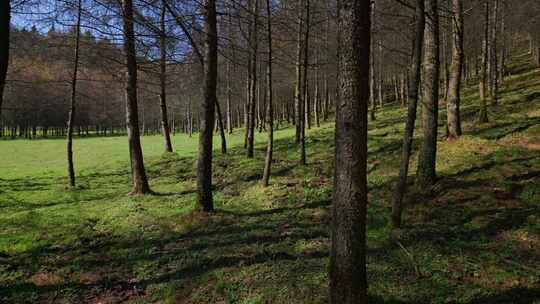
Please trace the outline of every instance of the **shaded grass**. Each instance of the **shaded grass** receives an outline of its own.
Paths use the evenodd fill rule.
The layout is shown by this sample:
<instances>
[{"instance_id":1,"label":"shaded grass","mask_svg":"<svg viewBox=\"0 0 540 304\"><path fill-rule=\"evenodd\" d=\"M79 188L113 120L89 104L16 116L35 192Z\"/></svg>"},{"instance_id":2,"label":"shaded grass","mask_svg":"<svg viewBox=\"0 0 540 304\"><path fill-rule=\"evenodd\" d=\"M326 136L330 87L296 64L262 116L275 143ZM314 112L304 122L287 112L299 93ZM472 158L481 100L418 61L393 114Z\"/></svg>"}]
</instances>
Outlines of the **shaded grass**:
<instances>
[{"instance_id":1,"label":"shaded grass","mask_svg":"<svg viewBox=\"0 0 540 304\"><path fill-rule=\"evenodd\" d=\"M276 147L271 186L265 189L258 183L262 174L265 136L258 133L254 159L247 159L242 148L243 134L239 129L228 139L232 147L227 157L215 152L214 171L216 214L208 215L195 212L195 156L197 140L179 134L173 138L176 154L162 154L161 137L144 137L143 143L150 184L156 194L128 198L130 180L125 138L93 138L75 141L79 187L74 190L65 189L63 140L0 141L0 302L15 303L154 303L326 303L328 290L329 215L334 138L333 124L328 123L307 132L308 166L300 167L292 129L282 129L276 135ZM512 75L501 89L501 103L490 107L490 124L475 124L475 114L478 110L477 91L474 87L465 90L463 107L465 137L449 142L444 140L444 109L442 113L437 167L440 177L433 197L417 196L413 190L407 195L406 226L400 234L399 243L389 237L388 221L392 186L397 175L404 111L398 107L389 107L380 112L377 121L370 124L369 152L368 269L372 303L540 303L540 151L536 148L540 141L540 107L538 70L532 70L525 56L518 56L511 67ZM413 172L417 161L413 156L411 167Z\"/></svg>"}]
</instances>

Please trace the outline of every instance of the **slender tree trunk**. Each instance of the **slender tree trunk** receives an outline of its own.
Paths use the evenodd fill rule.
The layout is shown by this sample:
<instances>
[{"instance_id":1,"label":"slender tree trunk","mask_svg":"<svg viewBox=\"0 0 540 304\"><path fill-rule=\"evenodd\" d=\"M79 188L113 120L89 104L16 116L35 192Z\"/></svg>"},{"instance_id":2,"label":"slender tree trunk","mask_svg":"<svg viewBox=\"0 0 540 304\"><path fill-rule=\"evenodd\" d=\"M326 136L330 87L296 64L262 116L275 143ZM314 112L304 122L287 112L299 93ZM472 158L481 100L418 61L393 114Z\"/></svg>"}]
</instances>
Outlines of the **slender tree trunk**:
<instances>
[{"instance_id":1,"label":"slender tree trunk","mask_svg":"<svg viewBox=\"0 0 540 304\"><path fill-rule=\"evenodd\" d=\"M220 136L221 142L221 150L222 154L227 154L227 148L226 139L223 121L221 113L221 110L219 102L216 97L216 104L215 104L217 115L217 119Z\"/></svg>"},{"instance_id":2,"label":"slender tree trunk","mask_svg":"<svg viewBox=\"0 0 540 304\"><path fill-rule=\"evenodd\" d=\"M492 103L497 105L498 101L498 65L497 58L498 54L497 37L498 36L499 0L494 0L493 16L492 31L490 47L491 51L490 53L491 71L490 78L492 83L491 88L490 96L492 97Z\"/></svg>"},{"instance_id":3,"label":"slender tree trunk","mask_svg":"<svg viewBox=\"0 0 540 304\"><path fill-rule=\"evenodd\" d=\"M173 151L171 142L169 125L168 120L166 94L166 75L167 71L166 66L166 53L167 41L165 24L166 12L166 8L164 2L167 0L163 0L161 11L160 26L161 33L160 34L160 90L161 90L159 98L160 98L161 123L161 127L165 142L165 152L171 152Z\"/></svg>"},{"instance_id":4,"label":"slender tree trunk","mask_svg":"<svg viewBox=\"0 0 540 304\"><path fill-rule=\"evenodd\" d=\"M204 0L204 42L205 46L204 61L204 98L201 105L200 118L199 143L199 151L197 167L197 199L200 210L207 212L213 212L214 209L212 191L212 169L213 129L215 118L215 106L217 103L216 89L217 89L217 43L218 36L217 29L216 4L215 0Z\"/></svg>"},{"instance_id":5,"label":"slender tree trunk","mask_svg":"<svg viewBox=\"0 0 540 304\"><path fill-rule=\"evenodd\" d=\"M488 123L487 106L487 86L488 76L487 72L488 58L488 52L489 44L488 46L489 34L489 15L490 11L489 6L489 2L485 0L484 7L485 11L484 20L484 34L482 48L481 71L479 89L480 93L480 97L481 103L478 118L478 123Z\"/></svg>"},{"instance_id":6,"label":"slender tree trunk","mask_svg":"<svg viewBox=\"0 0 540 304\"><path fill-rule=\"evenodd\" d=\"M320 120L319 116L320 108L320 100L319 79L319 63L320 65L319 58L319 50L317 47L316 52L316 56L315 77L315 86L314 91L315 89L314 96L314 108L315 122L317 127L320 127Z\"/></svg>"},{"instance_id":7,"label":"slender tree trunk","mask_svg":"<svg viewBox=\"0 0 540 304\"><path fill-rule=\"evenodd\" d=\"M249 122L247 138L247 154L248 158L252 158L254 155L255 115L255 110L257 99L257 86L258 82L257 77L258 70L257 72L258 63L257 65L258 41L258 26L259 0L252 0L252 27L250 41L251 69L250 94L251 99L249 105Z\"/></svg>"},{"instance_id":8,"label":"slender tree trunk","mask_svg":"<svg viewBox=\"0 0 540 304\"><path fill-rule=\"evenodd\" d=\"M327 10L326 15L326 23L324 43L325 55L324 76L324 94L323 117L323 121L327 121L329 114L329 106L330 102L329 100L330 96L329 89L328 74L329 54L328 42L329 38L330 16L330 14Z\"/></svg>"},{"instance_id":9,"label":"slender tree trunk","mask_svg":"<svg viewBox=\"0 0 540 304\"><path fill-rule=\"evenodd\" d=\"M124 51L126 55L127 78L126 91L126 121L130 155L133 187L130 195L149 193L150 191L145 171L139 131L137 100L137 57L135 49L135 41L133 11L133 4L132 0L123 0L124 45Z\"/></svg>"},{"instance_id":10,"label":"slender tree trunk","mask_svg":"<svg viewBox=\"0 0 540 304\"><path fill-rule=\"evenodd\" d=\"M425 44L424 57L424 72L422 112L422 119L423 139L419 153L419 157L417 173L417 182L420 189L429 189L436 182L436 161L437 139L438 102L439 94L439 76L440 72L439 49L439 17L437 0L426 0L426 10L427 16L426 29L424 35Z\"/></svg>"},{"instance_id":11,"label":"slender tree trunk","mask_svg":"<svg viewBox=\"0 0 540 304\"><path fill-rule=\"evenodd\" d=\"M447 102L447 118L448 138L451 139L461 136L462 131L461 128L460 105L461 84L463 63L464 54L463 47L463 27L463 0L452 0L453 17L452 28L452 35L453 39L452 50L452 57L451 72L449 82L449 86Z\"/></svg>"},{"instance_id":12,"label":"slender tree trunk","mask_svg":"<svg viewBox=\"0 0 540 304\"><path fill-rule=\"evenodd\" d=\"M332 243L330 259L330 304L368 304L367 291L366 262L366 238L365 234L367 201L367 123L369 95L370 18L370 0L339 0L338 5L338 35L339 61L338 65L340 94L336 108L336 128L332 220Z\"/></svg>"},{"instance_id":13,"label":"slender tree trunk","mask_svg":"<svg viewBox=\"0 0 540 304\"><path fill-rule=\"evenodd\" d=\"M76 106L77 79L78 75L79 62L80 40L81 14L82 9L82 5L81 0L78 0L77 13L77 17L75 43L74 65L71 85L70 108L68 120L67 125L67 151L68 171L69 183L71 187L75 187L76 184L74 167L73 160L73 129L75 124Z\"/></svg>"},{"instance_id":14,"label":"slender tree trunk","mask_svg":"<svg viewBox=\"0 0 540 304\"><path fill-rule=\"evenodd\" d=\"M269 185L269 180L271 173L271 168L273 156L273 101L272 78L272 65L273 57L272 48L272 43L271 4L271 0L266 0L267 24L267 46L268 50L267 75L267 94L268 98L267 105L267 113L266 118L268 137L267 148L265 160L265 165L263 175L263 186L266 187Z\"/></svg>"},{"instance_id":15,"label":"slender tree trunk","mask_svg":"<svg viewBox=\"0 0 540 304\"><path fill-rule=\"evenodd\" d=\"M371 31L370 54L371 54L370 59L370 105L371 103L370 119L375 122L376 118L376 106L377 108L376 99L376 94L375 89L376 91L375 66L375 53L374 51L375 33L376 26L375 21L375 8L376 2L372 0L371 5L371 24L372 22Z\"/></svg>"},{"instance_id":16,"label":"slender tree trunk","mask_svg":"<svg viewBox=\"0 0 540 304\"><path fill-rule=\"evenodd\" d=\"M302 71L301 67L302 61L302 43L303 21L303 1L307 0L298 0L298 20L297 45L296 64L295 68L296 74L296 78L294 96L294 108L295 116L294 120L296 129L296 143L299 144L301 139L301 130L304 119L303 118L302 105L303 105L302 82Z\"/></svg>"},{"instance_id":17,"label":"slender tree trunk","mask_svg":"<svg viewBox=\"0 0 540 304\"><path fill-rule=\"evenodd\" d=\"M409 162L411 154L416 116L421 74L422 54L425 27L424 0L416 0L415 21L415 41L413 47L413 56L411 62L410 74L408 85L408 112L403 140L400 168L398 180L394 192L392 200L392 226L395 228L401 228L403 204L402 203L404 195L406 191Z\"/></svg>"},{"instance_id":18,"label":"slender tree trunk","mask_svg":"<svg viewBox=\"0 0 540 304\"><path fill-rule=\"evenodd\" d=\"M4 90L6 81L9 62L10 48L11 11L11 7L10 0L2 0L0 4L0 121L2 118L2 111Z\"/></svg>"},{"instance_id":19,"label":"slender tree trunk","mask_svg":"<svg viewBox=\"0 0 540 304\"><path fill-rule=\"evenodd\" d=\"M306 162L305 132L306 124L310 125L309 108L308 81L308 65L309 61L308 52L308 48L310 28L310 0L304 0L304 9L306 16L305 20L306 24L306 27L304 35L303 54L303 68L304 72L303 75L303 86L302 91L303 91L305 100L304 107L307 107L301 112L305 112L305 116L301 125L300 142L300 164L305 166Z\"/></svg>"},{"instance_id":20,"label":"slender tree trunk","mask_svg":"<svg viewBox=\"0 0 540 304\"><path fill-rule=\"evenodd\" d=\"M236 64L235 39L236 39L233 31L232 20L232 14L229 7L228 16L229 21L228 32L230 42L231 54L231 59L227 61L226 70L226 74L227 80L226 78L227 90L227 101L226 118L227 130L229 134L232 134L233 130L232 107L231 109L232 95L232 76L231 74L233 69L231 67L232 64Z\"/></svg>"}]
</instances>

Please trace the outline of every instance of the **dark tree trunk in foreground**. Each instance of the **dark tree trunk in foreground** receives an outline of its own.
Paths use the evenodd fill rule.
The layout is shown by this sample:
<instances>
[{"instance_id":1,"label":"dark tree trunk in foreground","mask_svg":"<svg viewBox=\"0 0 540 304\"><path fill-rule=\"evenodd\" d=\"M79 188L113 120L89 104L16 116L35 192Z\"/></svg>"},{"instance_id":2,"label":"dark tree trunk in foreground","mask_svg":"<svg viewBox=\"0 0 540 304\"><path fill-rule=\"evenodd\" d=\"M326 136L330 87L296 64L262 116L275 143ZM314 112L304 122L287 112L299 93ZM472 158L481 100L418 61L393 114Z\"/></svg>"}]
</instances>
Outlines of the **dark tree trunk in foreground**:
<instances>
[{"instance_id":1,"label":"dark tree trunk in foreground","mask_svg":"<svg viewBox=\"0 0 540 304\"><path fill-rule=\"evenodd\" d=\"M367 304L366 251L365 234L367 199L367 123L369 96L370 18L370 0L339 0L338 5L338 48L339 96L336 108L336 128L332 220L332 243L330 259L330 303L335 304Z\"/></svg>"},{"instance_id":2,"label":"dark tree trunk in foreground","mask_svg":"<svg viewBox=\"0 0 540 304\"><path fill-rule=\"evenodd\" d=\"M427 15L426 22L426 29L424 35L425 46L424 55L424 72L422 114L422 122L423 138L419 153L419 158L417 172L417 182L419 189L428 189L436 182L436 161L437 139L438 102L439 94L439 74L440 70L439 53L439 21L437 0L426 0L426 11Z\"/></svg>"},{"instance_id":3,"label":"dark tree trunk in foreground","mask_svg":"<svg viewBox=\"0 0 540 304\"><path fill-rule=\"evenodd\" d=\"M258 34L258 0L252 0L252 23L250 39L250 53L251 59L250 72L251 76L249 85L250 99L248 109L248 124L249 122L247 137L247 157L252 158L254 154L255 119L257 96L257 68Z\"/></svg>"},{"instance_id":4,"label":"dark tree trunk in foreground","mask_svg":"<svg viewBox=\"0 0 540 304\"><path fill-rule=\"evenodd\" d=\"M0 4L0 120L2 116L3 94L6 80L9 61L10 34L11 8L10 0L3 0Z\"/></svg>"},{"instance_id":5,"label":"dark tree trunk in foreground","mask_svg":"<svg viewBox=\"0 0 540 304\"><path fill-rule=\"evenodd\" d=\"M206 212L210 212L214 211L212 192L212 144L213 130L215 118L215 106L217 102L216 90L217 86L217 30L216 5L215 0L204 0L204 16L205 20L204 29L205 36L204 73L204 99L202 100L200 116L199 153L197 166L197 196L198 204L201 210Z\"/></svg>"},{"instance_id":6,"label":"dark tree trunk in foreground","mask_svg":"<svg viewBox=\"0 0 540 304\"><path fill-rule=\"evenodd\" d=\"M135 40L133 18L133 5L132 0L123 0L123 7L124 41L123 45L126 56L126 63L127 71L126 76L127 80L126 87L126 122L129 146L131 166L133 187L130 194L141 194L150 192L144 166L142 150L140 142L137 101L137 61L135 47Z\"/></svg>"},{"instance_id":7,"label":"dark tree trunk in foreground","mask_svg":"<svg viewBox=\"0 0 540 304\"><path fill-rule=\"evenodd\" d=\"M424 4L424 0L416 0L415 21L415 39L413 49L413 55L411 63L411 74L409 78L408 101L408 112L403 139L401 160L398 181L393 195L392 214L392 225L395 229L401 227L402 209L402 202L406 191L408 171L413 139L417 108L418 94L421 76L421 67L422 53L425 25Z\"/></svg>"},{"instance_id":8,"label":"dark tree trunk in foreground","mask_svg":"<svg viewBox=\"0 0 540 304\"><path fill-rule=\"evenodd\" d=\"M165 4L163 2L162 6L160 22L160 31L161 29L160 38L160 96L161 126L165 142L165 152L173 152L170 136L170 130L168 120L166 97L166 50L167 44L165 24L166 12Z\"/></svg>"},{"instance_id":9,"label":"dark tree trunk in foreground","mask_svg":"<svg viewBox=\"0 0 540 304\"><path fill-rule=\"evenodd\" d=\"M268 64L267 62L267 94L268 98L267 105L267 112L266 116L267 124L268 139L266 155L265 160L265 165L263 175L263 186L267 187L269 184L269 178L271 174L271 167L273 155L273 102L272 79L272 55L273 57L272 48L271 15L271 0L266 0L267 22Z\"/></svg>"},{"instance_id":10,"label":"dark tree trunk in foreground","mask_svg":"<svg viewBox=\"0 0 540 304\"><path fill-rule=\"evenodd\" d=\"M75 122L76 106L76 96L77 82L79 63L80 39L81 15L81 0L79 0L77 10L77 18L75 40L75 46L74 63L72 79L71 85L70 108L67 124L67 151L68 171L69 183L71 187L75 187L76 183L75 178L75 174L73 160L73 130Z\"/></svg>"},{"instance_id":11,"label":"dark tree trunk in foreground","mask_svg":"<svg viewBox=\"0 0 540 304\"><path fill-rule=\"evenodd\" d=\"M453 10L452 35L453 39L452 50L452 62L448 89L447 108L447 120L448 138L451 139L461 136L462 131L461 128L460 105L461 84L463 63L464 54L463 47L463 39L464 35L463 28L463 5L462 0L452 0Z\"/></svg>"},{"instance_id":12,"label":"dark tree trunk in foreground","mask_svg":"<svg viewBox=\"0 0 540 304\"><path fill-rule=\"evenodd\" d=\"M487 72L488 58L488 54L489 24L489 14L490 10L488 0L484 4L485 13L484 18L484 33L482 48L482 53L480 77L479 90L481 104L480 109L478 116L478 123L488 123L487 106L487 86L488 76Z\"/></svg>"}]
</instances>

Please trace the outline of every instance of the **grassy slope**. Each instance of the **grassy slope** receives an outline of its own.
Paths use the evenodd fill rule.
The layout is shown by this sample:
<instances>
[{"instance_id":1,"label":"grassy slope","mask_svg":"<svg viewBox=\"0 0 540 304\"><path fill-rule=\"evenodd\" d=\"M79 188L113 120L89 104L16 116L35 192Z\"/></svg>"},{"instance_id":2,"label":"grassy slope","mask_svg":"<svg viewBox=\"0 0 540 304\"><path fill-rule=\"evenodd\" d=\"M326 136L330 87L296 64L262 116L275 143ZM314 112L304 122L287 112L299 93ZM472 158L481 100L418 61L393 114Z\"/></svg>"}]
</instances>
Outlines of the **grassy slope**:
<instances>
[{"instance_id":1,"label":"grassy slope","mask_svg":"<svg viewBox=\"0 0 540 304\"><path fill-rule=\"evenodd\" d=\"M160 137L144 137L143 142L151 185L157 194L133 198L125 196L129 189L126 138L96 138L75 140L80 188L74 191L64 189L64 140L0 141L0 302L17 303L118 303L325 303L328 285L327 270L329 245L328 210L330 204L333 142L332 123L308 132L308 166L299 168L291 128L277 133L276 156L271 188L264 189L257 183L262 173L265 136L259 134L256 158L250 161L243 155L241 131L230 137L233 147L227 157L218 154L214 162L217 214L206 216L192 212L195 199L194 158L197 140L178 135L173 138L177 154L161 155L162 143ZM501 89L501 104L490 107L490 124L474 125L478 95L475 87L466 90L463 111L465 136L454 142L439 141L438 168L441 177L435 198L424 198L409 194L404 228L399 244L389 239L388 220L391 189L396 177L404 110L397 108L386 108L370 126L370 203L368 225L368 262L370 294L375 302L412 303L540 303L540 70L530 69L528 55L517 56L510 69L514 74ZM441 114L441 135L444 130L444 109Z\"/></svg>"}]
</instances>

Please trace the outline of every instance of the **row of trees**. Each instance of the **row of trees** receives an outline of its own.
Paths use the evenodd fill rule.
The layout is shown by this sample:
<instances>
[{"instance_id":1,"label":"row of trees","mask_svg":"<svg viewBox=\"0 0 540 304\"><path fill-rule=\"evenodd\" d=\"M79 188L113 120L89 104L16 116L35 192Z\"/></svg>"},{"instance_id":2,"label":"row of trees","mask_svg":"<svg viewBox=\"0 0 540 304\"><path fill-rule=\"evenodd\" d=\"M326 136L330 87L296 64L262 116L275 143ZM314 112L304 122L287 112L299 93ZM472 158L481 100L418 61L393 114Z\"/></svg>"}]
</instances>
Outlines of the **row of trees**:
<instances>
[{"instance_id":1,"label":"row of trees","mask_svg":"<svg viewBox=\"0 0 540 304\"><path fill-rule=\"evenodd\" d=\"M320 0L304 0L275 2L254 0L226 2L206 0L201 4L168 0L152 1L135 0L107 1L90 0L3 1L0 14L0 96L6 96L9 107L0 102L2 125L13 134L48 134L49 129L67 138L68 173L70 185L76 186L76 173L73 161L73 134L80 130L82 134L116 129L126 125L133 185L131 195L151 193L145 170L140 138L149 114L151 129L159 129L164 138L164 151L172 152L171 130L199 131L199 150L197 166L197 202L202 212L214 211L212 191L212 140L215 130L219 130L223 154L227 151L225 134L232 132L234 127L244 126L246 155L253 158L255 130L269 132L262 184L268 186L271 175L274 122L287 121L295 126L300 165L306 165L306 129L328 118L334 107L336 116L336 133L331 264L330 271L332 303L366 303L365 232L367 197L367 142L368 114L375 121L378 108L392 102L408 106L399 175L393 198L392 225L400 228L418 104L421 104L422 135L416 179L417 188L427 191L435 184L440 99L444 100L447 108L447 138L454 139L461 135L460 92L463 81L479 83L479 124L489 120L489 107L497 105L499 85L507 74L506 60L518 34L528 37L533 55L539 56L537 26L522 27L524 15L536 22L524 5L502 0L339 0L337 4ZM37 24L51 23L62 28L45 34L37 30L10 29L11 6L30 11L31 21ZM21 46L33 42L40 46L24 53ZM530 7L539 8L534 0L529 0ZM10 60L10 41L15 47Z\"/></svg>"}]
</instances>

